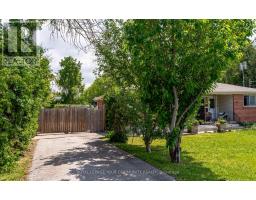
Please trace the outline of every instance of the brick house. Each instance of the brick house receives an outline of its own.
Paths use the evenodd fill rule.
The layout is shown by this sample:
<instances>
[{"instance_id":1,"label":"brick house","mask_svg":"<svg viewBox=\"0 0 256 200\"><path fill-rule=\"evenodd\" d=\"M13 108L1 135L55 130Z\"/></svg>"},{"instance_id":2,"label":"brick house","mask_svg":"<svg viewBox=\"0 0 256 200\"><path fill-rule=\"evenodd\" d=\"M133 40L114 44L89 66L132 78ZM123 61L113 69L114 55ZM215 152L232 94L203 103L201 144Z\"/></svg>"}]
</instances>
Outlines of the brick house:
<instances>
[{"instance_id":1,"label":"brick house","mask_svg":"<svg viewBox=\"0 0 256 200\"><path fill-rule=\"evenodd\" d=\"M218 119L221 114L225 113L226 117L228 121L245 122L256 122L256 88L251 88L233 85L229 84L217 83L215 89L208 95L204 97L204 101L200 108L200 118L206 121L210 121Z\"/></svg>"}]
</instances>

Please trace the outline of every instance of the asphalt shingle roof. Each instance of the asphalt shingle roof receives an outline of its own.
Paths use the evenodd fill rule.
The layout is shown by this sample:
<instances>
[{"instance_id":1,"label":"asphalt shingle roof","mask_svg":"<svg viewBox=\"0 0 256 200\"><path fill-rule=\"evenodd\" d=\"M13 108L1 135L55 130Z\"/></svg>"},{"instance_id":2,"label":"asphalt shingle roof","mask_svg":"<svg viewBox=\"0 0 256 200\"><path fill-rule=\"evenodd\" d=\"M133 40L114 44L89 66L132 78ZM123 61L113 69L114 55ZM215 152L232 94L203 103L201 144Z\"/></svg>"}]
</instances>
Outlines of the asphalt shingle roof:
<instances>
[{"instance_id":1,"label":"asphalt shingle roof","mask_svg":"<svg viewBox=\"0 0 256 200\"><path fill-rule=\"evenodd\" d=\"M210 93L214 95L220 94L218 95L225 94L251 94L256 95L256 88L252 88L239 86L230 84L218 83L217 82L215 89Z\"/></svg>"}]
</instances>

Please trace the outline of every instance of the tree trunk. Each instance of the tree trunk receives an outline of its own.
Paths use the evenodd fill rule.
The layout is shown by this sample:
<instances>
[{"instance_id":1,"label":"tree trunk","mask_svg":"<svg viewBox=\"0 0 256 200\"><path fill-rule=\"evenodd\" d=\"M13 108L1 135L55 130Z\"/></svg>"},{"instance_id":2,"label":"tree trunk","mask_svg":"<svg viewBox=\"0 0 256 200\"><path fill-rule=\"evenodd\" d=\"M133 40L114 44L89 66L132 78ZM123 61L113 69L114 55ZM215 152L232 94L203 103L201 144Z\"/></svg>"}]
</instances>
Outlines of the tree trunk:
<instances>
[{"instance_id":1,"label":"tree trunk","mask_svg":"<svg viewBox=\"0 0 256 200\"><path fill-rule=\"evenodd\" d=\"M171 160L172 163L180 163L181 159L181 151L180 142L177 142L177 143L174 148L170 148L169 146L169 153Z\"/></svg>"},{"instance_id":2,"label":"tree trunk","mask_svg":"<svg viewBox=\"0 0 256 200\"><path fill-rule=\"evenodd\" d=\"M176 87L173 87L174 101L174 107L172 112L172 116L170 126L170 134L173 134L174 128L176 127L177 115L178 115L179 101L177 93ZM179 163L180 161L180 155L181 151L180 142L180 135L177 142L177 143L174 148L170 147L169 148L169 153L171 160L171 162L175 163Z\"/></svg>"},{"instance_id":3,"label":"tree trunk","mask_svg":"<svg viewBox=\"0 0 256 200\"><path fill-rule=\"evenodd\" d=\"M174 107L172 112L172 116L170 126L170 134L172 134L174 127L175 129L177 117L178 113L179 103L179 99L178 99L176 87L173 87L174 101ZM170 105L170 110L172 109L172 105Z\"/></svg>"},{"instance_id":4,"label":"tree trunk","mask_svg":"<svg viewBox=\"0 0 256 200\"><path fill-rule=\"evenodd\" d=\"M146 152L151 153L151 144L149 143L144 144L146 145Z\"/></svg>"}]
</instances>

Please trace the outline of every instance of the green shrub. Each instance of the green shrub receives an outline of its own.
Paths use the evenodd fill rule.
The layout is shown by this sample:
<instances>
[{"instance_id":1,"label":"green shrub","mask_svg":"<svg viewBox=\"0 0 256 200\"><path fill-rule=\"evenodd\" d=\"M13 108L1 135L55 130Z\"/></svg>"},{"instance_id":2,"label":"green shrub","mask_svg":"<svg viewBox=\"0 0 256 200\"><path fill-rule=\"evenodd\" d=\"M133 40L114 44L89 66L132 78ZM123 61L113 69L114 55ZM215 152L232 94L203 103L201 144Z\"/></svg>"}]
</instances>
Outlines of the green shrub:
<instances>
[{"instance_id":1,"label":"green shrub","mask_svg":"<svg viewBox=\"0 0 256 200\"><path fill-rule=\"evenodd\" d=\"M32 137L35 135L38 127L38 116L42 107L46 105L50 91L50 77L49 62L46 58L41 58L41 67L27 66L19 66L5 67L0 65L0 142L0 172L9 171L26 149L30 142Z\"/></svg>"},{"instance_id":2,"label":"green shrub","mask_svg":"<svg viewBox=\"0 0 256 200\"><path fill-rule=\"evenodd\" d=\"M256 123L255 123L249 128L253 129L256 129Z\"/></svg>"},{"instance_id":3,"label":"green shrub","mask_svg":"<svg viewBox=\"0 0 256 200\"><path fill-rule=\"evenodd\" d=\"M194 126L198 126L200 123L200 121L196 119L192 119L188 120L186 124L188 132L191 133Z\"/></svg>"},{"instance_id":4,"label":"green shrub","mask_svg":"<svg viewBox=\"0 0 256 200\"><path fill-rule=\"evenodd\" d=\"M126 143L128 139L127 134L122 132L118 133L117 133L110 131L109 136L108 134L109 140L110 142L121 143Z\"/></svg>"},{"instance_id":5,"label":"green shrub","mask_svg":"<svg viewBox=\"0 0 256 200\"><path fill-rule=\"evenodd\" d=\"M0 172L4 171L8 171L13 165L13 164L16 159L16 158L11 148L11 146L8 139L8 133L4 132L1 132L0 135L0 159Z\"/></svg>"},{"instance_id":6,"label":"green shrub","mask_svg":"<svg viewBox=\"0 0 256 200\"><path fill-rule=\"evenodd\" d=\"M38 116L41 108L47 105L48 99L50 92L50 83L52 76L49 65L49 60L42 55L43 52L40 52L39 61L39 66L29 65L14 63L13 66L3 66L1 61L3 54L0 55L0 129L0 172L9 171L26 149L31 139L35 134L38 127ZM0 36L3 33L4 29L0 29ZM4 42L0 39L0 48ZM9 42L16 41L10 39ZM40 51L40 46L37 50ZM31 20L29 24L31 26ZM16 24L18 24L17 20Z\"/></svg>"},{"instance_id":7,"label":"green shrub","mask_svg":"<svg viewBox=\"0 0 256 200\"><path fill-rule=\"evenodd\" d=\"M223 124L227 124L227 121L226 120L222 118L218 118L218 119L215 124L218 125Z\"/></svg>"},{"instance_id":8,"label":"green shrub","mask_svg":"<svg viewBox=\"0 0 256 200\"><path fill-rule=\"evenodd\" d=\"M240 125L245 127L246 128L250 128L255 129L256 127L256 123L254 122L240 122Z\"/></svg>"},{"instance_id":9,"label":"green shrub","mask_svg":"<svg viewBox=\"0 0 256 200\"><path fill-rule=\"evenodd\" d=\"M4 67L0 66L0 73L2 74L0 78L0 154L0 171L5 171L10 169L13 164L26 149L31 139L35 134L38 127L38 116L41 109L47 101L47 98L50 92L50 80L48 83L50 72L48 66L49 62L43 63L46 61L42 59L42 66L37 68L28 66L14 67Z\"/></svg>"},{"instance_id":10,"label":"green shrub","mask_svg":"<svg viewBox=\"0 0 256 200\"><path fill-rule=\"evenodd\" d=\"M218 119L215 123L215 124L217 128L217 132L224 132L225 130L225 129L227 122L226 120L222 118L218 118Z\"/></svg>"},{"instance_id":11,"label":"green shrub","mask_svg":"<svg viewBox=\"0 0 256 200\"><path fill-rule=\"evenodd\" d=\"M128 132L135 127L135 121L138 121L138 116L137 103L138 99L137 95L134 91L126 90L121 88L117 88L115 92L109 93L105 95L104 96L104 100L106 104L106 129L114 132L110 134L110 142L117 142L124 143L128 140L127 135Z\"/></svg>"},{"instance_id":12,"label":"green shrub","mask_svg":"<svg viewBox=\"0 0 256 200\"><path fill-rule=\"evenodd\" d=\"M114 133L113 131L107 131L106 136L105 134L105 138L109 138L107 139L111 138Z\"/></svg>"}]
</instances>

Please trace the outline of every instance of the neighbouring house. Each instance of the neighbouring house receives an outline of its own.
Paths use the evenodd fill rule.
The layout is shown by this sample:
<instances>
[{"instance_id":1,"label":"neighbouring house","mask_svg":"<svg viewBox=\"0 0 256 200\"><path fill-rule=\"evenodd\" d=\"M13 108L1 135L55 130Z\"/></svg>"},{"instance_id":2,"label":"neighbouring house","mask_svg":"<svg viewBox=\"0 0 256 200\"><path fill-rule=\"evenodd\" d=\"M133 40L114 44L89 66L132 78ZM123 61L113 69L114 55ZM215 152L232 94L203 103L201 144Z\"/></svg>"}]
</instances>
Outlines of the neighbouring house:
<instances>
[{"instance_id":1,"label":"neighbouring house","mask_svg":"<svg viewBox=\"0 0 256 200\"><path fill-rule=\"evenodd\" d=\"M102 96L97 96L99 97L95 97L93 100L94 102L94 106L95 106L99 109L103 108L104 104L104 97Z\"/></svg>"},{"instance_id":2,"label":"neighbouring house","mask_svg":"<svg viewBox=\"0 0 256 200\"><path fill-rule=\"evenodd\" d=\"M225 116L228 121L245 122L256 122L256 89L247 87L238 86L229 84L217 83L215 89L208 95L203 98L203 101L199 111L199 118L208 121L212 121L217 120L221 116Z\"/></svg>"}]
</instances>

